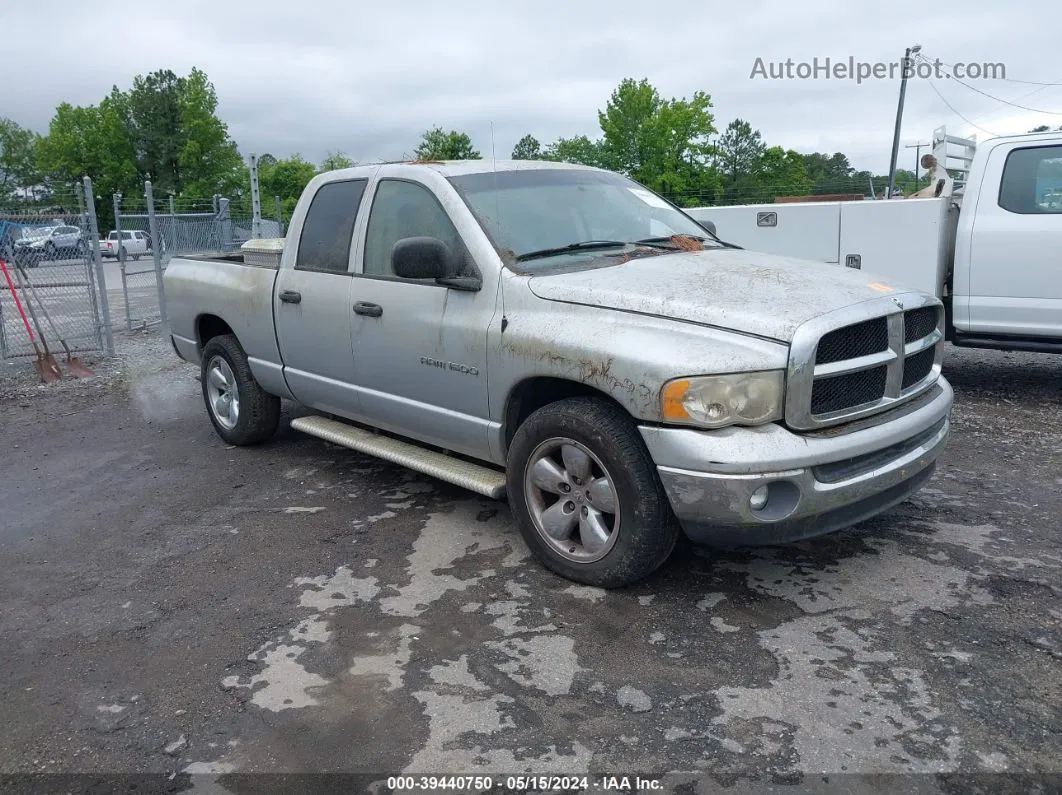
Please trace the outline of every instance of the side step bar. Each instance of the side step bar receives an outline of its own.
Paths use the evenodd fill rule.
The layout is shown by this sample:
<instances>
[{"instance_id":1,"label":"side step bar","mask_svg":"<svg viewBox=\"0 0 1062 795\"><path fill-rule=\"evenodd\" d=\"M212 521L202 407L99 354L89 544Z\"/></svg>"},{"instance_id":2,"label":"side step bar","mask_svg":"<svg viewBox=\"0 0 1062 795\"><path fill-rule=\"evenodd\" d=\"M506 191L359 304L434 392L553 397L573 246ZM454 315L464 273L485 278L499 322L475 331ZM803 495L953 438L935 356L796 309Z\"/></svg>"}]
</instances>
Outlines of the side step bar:
<instances>
[{"instance_id":1,"label":"side step bar","mask_svg":"<svg viewBox=\"0 0 1062 795\"><path fill-rule=\"evenodd\" d=\"M352 425L319 416L303 416L291 421L292 428L322 439L428 475L494 499L502 499L505 493L506 477L503 472L384 435L374 433Z\"/></svg>"}]
</instances>

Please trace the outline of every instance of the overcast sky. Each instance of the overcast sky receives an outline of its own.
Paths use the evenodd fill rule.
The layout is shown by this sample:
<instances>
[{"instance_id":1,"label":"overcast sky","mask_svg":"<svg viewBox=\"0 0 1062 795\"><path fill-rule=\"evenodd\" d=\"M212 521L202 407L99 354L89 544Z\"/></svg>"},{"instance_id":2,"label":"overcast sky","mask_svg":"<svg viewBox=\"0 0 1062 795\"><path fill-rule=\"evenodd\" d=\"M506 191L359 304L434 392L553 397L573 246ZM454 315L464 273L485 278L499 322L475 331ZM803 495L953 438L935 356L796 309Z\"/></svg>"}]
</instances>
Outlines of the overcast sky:
<instances>
[{"instance_id":1,"label":"overcast sky","mask_svg":"<svg viewBox=\"0 0 1062 795\"><path fill-rule=\"evenodd\" d=\"M711 95L718 129L739 116L761 130L767 143L801 151L846 152L856 167L887 172L899 80L750 80L755 61L857 60L872 63L900 60L906 45L921 44L925 54L948 62L1002 62L1012 80L1062 83L1058 44L1062 4L1045 0L874 3L821 0L747 0L743 2L591 0L521 2L313 0L182 0L158 4L104 0L36 4L0 0L0 27L5 33L0 61L0 113L44 133L57 103L94 104L115 84L128 89L134 75L166 67L183 74L196 65L210 76L220 99L219 113L243 153L301 154L317 162L329 151L343 151L360 162L409 154L426 128L435 125L467 131L483 155L490 156L493 121L497 157L508 157L515 142L529 132L545 144L559 136L599 135L596 113L623 77L648 78L665 97L684 97L702 89ZM944 78L934 82L948 103L984 130L977 130L954 115L924 79L909 81L902 143L926 141L941 124L954 134L1021 133L1038 124L1062 125L1062 88L992 80L966 81L988 93L1055 114L1026 112L994 101ZM912 167L914 150L901 150L900 167Z\"/></svg>"}]
</instances>

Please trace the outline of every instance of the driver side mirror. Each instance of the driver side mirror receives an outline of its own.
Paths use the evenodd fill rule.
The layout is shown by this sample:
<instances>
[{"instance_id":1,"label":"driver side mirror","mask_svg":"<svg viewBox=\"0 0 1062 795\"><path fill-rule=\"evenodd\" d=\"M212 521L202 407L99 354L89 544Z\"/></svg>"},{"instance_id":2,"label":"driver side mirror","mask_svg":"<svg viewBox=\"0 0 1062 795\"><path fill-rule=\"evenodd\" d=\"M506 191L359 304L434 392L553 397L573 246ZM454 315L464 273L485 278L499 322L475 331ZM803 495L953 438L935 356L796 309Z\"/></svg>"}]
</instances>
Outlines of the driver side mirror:
<instances>
[{"instance_id":1,"label":"driver side mirror","mask_svg":"<svg viewBox=\"0 0 1062 795\"><path fill-rule=\"evenodd\" d=\"M434 237L421 236L404 238L397 241L392 248L391 257L392 270L398 277L406 279L447 279L456 275L456 264L452 252L444 242Z\"/></svg>"},{"instance_id":2,"label":"driver side mirror","mask_svg":"<svg viewBox=\"0 0 1062 795\"><path fill-rule=\"evenodd\" d=\"M715 224L711 221L707 220L697 221L698 225L705 229L707 231L715 237L717 233Z\"/></svg>"}]
</instances>

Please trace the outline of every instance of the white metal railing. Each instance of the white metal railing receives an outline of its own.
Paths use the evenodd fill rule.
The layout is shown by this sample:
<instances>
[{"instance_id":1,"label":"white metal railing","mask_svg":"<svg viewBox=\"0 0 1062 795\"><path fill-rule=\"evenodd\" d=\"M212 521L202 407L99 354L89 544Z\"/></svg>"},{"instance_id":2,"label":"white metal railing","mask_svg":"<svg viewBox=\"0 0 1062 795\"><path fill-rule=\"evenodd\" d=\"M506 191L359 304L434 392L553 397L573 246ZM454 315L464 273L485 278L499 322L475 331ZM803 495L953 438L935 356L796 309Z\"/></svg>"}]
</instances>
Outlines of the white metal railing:
<instances>
[{"instance_id":1,"label":"white metal railing","mask_svg":"<svg viewBox=\"0 0 1062 795\"><path fill-rule=\"evenodd\" d=\"M976 149L976 138L961 138L947 134L946 127L942 126L933 131L932 144L932 153L938 164L945 168L952 176L955 192L961 191L965 186Z\"/></svg>"}]
</instances>

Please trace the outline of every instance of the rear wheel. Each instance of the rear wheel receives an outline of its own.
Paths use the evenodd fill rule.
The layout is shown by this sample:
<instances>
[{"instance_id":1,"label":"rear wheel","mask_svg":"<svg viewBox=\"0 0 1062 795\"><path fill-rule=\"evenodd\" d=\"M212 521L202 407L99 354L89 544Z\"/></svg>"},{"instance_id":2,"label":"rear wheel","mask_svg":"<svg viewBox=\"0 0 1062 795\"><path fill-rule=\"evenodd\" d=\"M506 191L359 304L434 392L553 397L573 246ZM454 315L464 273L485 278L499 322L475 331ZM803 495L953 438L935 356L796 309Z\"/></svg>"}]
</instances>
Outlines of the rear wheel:
<instances>
[{"instance_id":1,"label":"rear wheel","mask_svg":"<svg viewBox=\"0 0 1062 795\"><path fill-rule=\"evenodd\" d=\"M533 413L518 430L509 449L507 492L523 537L538 559L552 571L576 582L610 588L628 586L653 572L665 561L676 543L679 530L653 463L632 420L619 407L601 399L577 398L553 403Z\"/></svg>"},{"instance_id":2,"label":"rear wheel","mask_svg":"<svg viewBox=\"0 0 1062 795\"><path fill-rule=\"evenodd\" d=\"M250 445L266 440L276 432L280 416L280 399L264 391L254 378L242 347L234 335L221 335L210 339L203 351L201 376L203 397L212 423L219 436L231 445Z\"/></svg>"}]
</instances>

